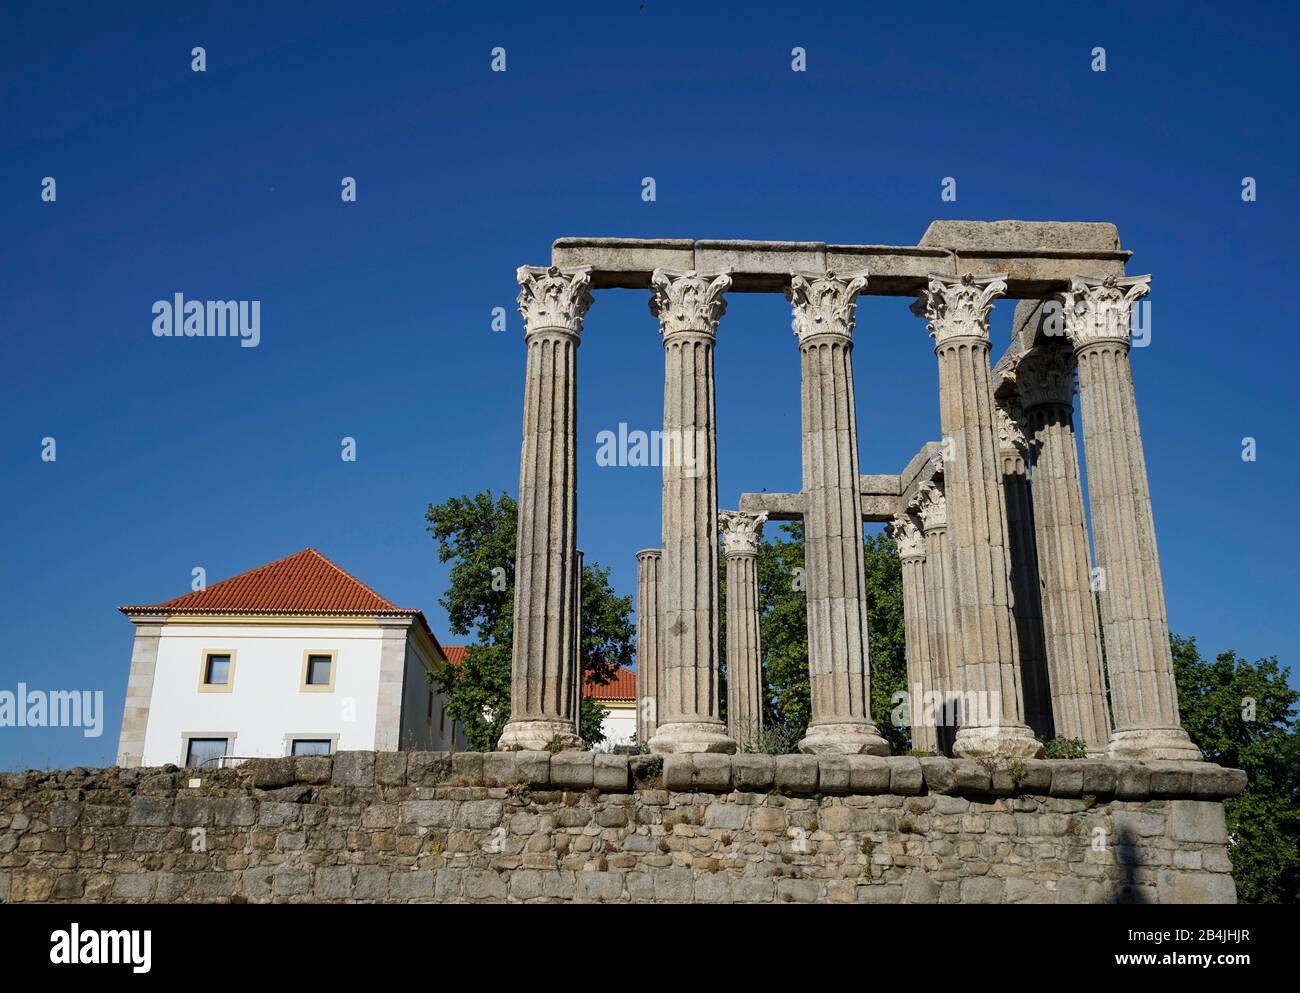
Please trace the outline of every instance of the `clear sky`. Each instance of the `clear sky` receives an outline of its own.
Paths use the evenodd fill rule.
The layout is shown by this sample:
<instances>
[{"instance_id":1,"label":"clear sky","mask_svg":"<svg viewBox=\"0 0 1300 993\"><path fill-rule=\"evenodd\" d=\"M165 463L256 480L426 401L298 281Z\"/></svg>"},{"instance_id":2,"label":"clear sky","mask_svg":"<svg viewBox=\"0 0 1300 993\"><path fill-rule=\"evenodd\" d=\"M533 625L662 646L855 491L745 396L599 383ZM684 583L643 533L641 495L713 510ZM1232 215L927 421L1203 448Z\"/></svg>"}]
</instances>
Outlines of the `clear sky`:
<instances>
[{"instance_id":1,"label":"clear sky","mask_svg":"<svg viewBox=\"0 0 1300 993\"><path fill-rule=\"evenodd\" d=\"M1293 5L1105 3L1081 5L646 3L250 4L8 5L0 45L0 447L0 595L7 610L0 687L103 690L106 714L102 738L73 729L0 729L0 768L109 763L114 756L134 629L115 608L185 593L196 565L213 581L312 545L402 606L423 608L443 641L456 643L436 602L447 576L423 527L426 504L479 489L517 491L524 348L513 273L519 264L547 264L551 240L564 235L723 238L914 244L934 218L1102 220L1117 223L1134 273L1153 272L1151 346L1132 353L1172 629L1197 636L1203 649L1297 661L1296 347L1292 339L1297 227L1296 18ZM580 347L580 547L631 593L637 548L659 544L659 470L595 465L597 432L662 423L662 355L646 292L599 293ZM779 296L733 296L716 348L720 502L733 507L740 491L799 488L799 361L786 303ZM855 361L862 471L895 472L939 429L935 363L923 325L898 298L865 298L859 308ZM261 342L154 337L152 303L180 292L188 298L260 300ZM1012 304L994 312L994 358L1006 347ZM508 331L492 332L492 308L508 308ZM341 201L342 177L356 177L358 201ZM957 202L940 201L942 178L956 179ZM356 438L357 461L340 459L342 437ZM191 71L193 46L206 48L206 72ZM791 71L792 48L806 49L806 72ZM42 178L55 177L57 200L42 202ZM41 461L44 437L56 439L57 462ZM1257 180L1257 201L1242 202L1245 176ZM496 46L506 49L506 72L490 71ZM642 178L655 178L657 200L642 201ZM1257 460L1242 461L1244 437L1256 439Z\"/></svg>"}]
</instances>

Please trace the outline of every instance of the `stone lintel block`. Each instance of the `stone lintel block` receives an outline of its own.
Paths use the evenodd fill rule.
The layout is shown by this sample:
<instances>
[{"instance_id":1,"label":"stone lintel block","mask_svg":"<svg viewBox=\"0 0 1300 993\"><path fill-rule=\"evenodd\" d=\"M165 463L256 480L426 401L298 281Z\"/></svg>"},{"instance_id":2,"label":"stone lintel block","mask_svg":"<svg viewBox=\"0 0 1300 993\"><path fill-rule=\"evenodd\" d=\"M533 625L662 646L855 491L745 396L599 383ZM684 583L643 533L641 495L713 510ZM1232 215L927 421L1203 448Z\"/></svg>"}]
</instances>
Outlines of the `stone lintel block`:
<instances>
[{"instance_id":1,"label":"stone lintel block","mask_svg":"<svg viewBox=\"0 0 1300 993\"><path fill-rule=\"evenodd\" d=\"M964 250L973 249L1001 249L1021 251L1047 250L1116 252L1120 250L1120 241L1116 224L1104 222L999 220L995 221L935 220L928 227L918 245Z\"/></svg>"},{"instance_id":2,"label":"stone lintel block","mask_svg":"<svg viewBox=\"0 0 1300 993\"><path fill-rule=\"evenodd\" d=\"M918 795L924 790L924 779L919 759L907 756L894 756L884 758L890 769L890 792L899 795Z\"/></svg>"},{"instance_id":3,"label":"stone lintel block","mask_svg":"<svg viewBox=\"0 0 1300 993\"><path fill-rule=\"evenodd\" d=\"M323 785L331 782L333 761L331 756L318 755L314 756L300 756L293 758L294 778L297 783L313 785Z\"/></svg>"},{"instance_id":4,"label":"stone lintel block","mask_svg":"<svg viewBox=\"0 0 1300 993\"><path fill-rule=\"evenodd\" d=\"M695 269L695 242L691 239L659 239L566 237L558 239L552 245L552 264L562 268L588 266L594 269L592 283L593 288L621 287L626 288L649 288L651 273L658 268L685 271Z\"/></svg>"},{"instance_id":5,"label":"stone lintel block","mask_svg":"<svg viewBox=\"0 0 1300 993\"><path fill-rule=\"evenodd\" d=\"M777 791L798 794L810 794L817 791L818 783L818 755L775 755L774 778L774 786Z\"/></svg>"},{"instance_id":6,"label":"stone lintel block","mask_svg":"<svg viewBox=\"0 0 1300 993\"><path fill-rule=\"evenodd\" d=\"M859 491L862 496L885 496L896 497L901 495L901 481L899 475L879 474L861 474L859 478Z\"/></svg>"},{"instance_id":7,"label":"stone lintel block","mask_svg":"<svg viewBox=\"0 0 1300 993\"><path fill-rule=\"evenodd\" d=\"M869 494L861 496L861 510L863 522L879 523L888 522L900 513L904 508L900 503L902 497Z\"/></svg>"},{"instance_id":8,"label":"stone lintel block","mask_svg":"<svg viewBox=\"0 0 1300 993\"><path fill-rule=\"evenodd\" d=\"M853 793L866 794L883 794L889 792L891 772L890 765L884 757L871 755L847 755L850 772L850 788Z\"/></svg>"},{"instance_id":9,"label":"stone lintel block","mask_svg":"<svg viewBox=\"0 0 1300 993\"><path fill-rule=\"evenodd\" d=\"M1050 790L1050 795L1054 797L1075 798L1083 795L1084 774L1081 761L1075 761L1057 761L1054 765Z\"/></svg>"},{"instance_id":10,"label":"stone lintel block","mask_svg":"<svg viewBox=\"0 0 1300 993\"><path fill-rule=\"evenodd\" d=\"M376 754L375 771L375 784L383 786L402 786L407 784L408 753L403 751L396 752L381 752Z\"/></svg>"},{"instance_id":11,"label":"stone lintel block","mask_svg":"<svg viewBox=\"0 0 1300 993\"><path fill-rule=\"evenodd\" d=\"M594 753L573 751L571 752L559 752L551 756L550 769L550 781L552 786L559 789L576 790L584 790L592 788L594 784Z\"/></svg>"},{"instance_id":12,"label":"stone lintel block","mask_svg":"<svg viewBox=\"0 0 1300 993\"><path fill-rule=\"evenodd\" d=\"M1019 759L1017 793L1036 795L1049 795L1052 783L1054 763L1048 760L1036 759Z\"/></svg>"},{"instance_id":13,"label":"stone lintel block","mask_svg":"<svg viewBox=\"0 0 1300 993\"><path fill-rule=\"evenodd\" d=\"M926 757L919 759L927 792L934 794L946 795L955 793L954 761L942 757Z\"/></svg>"},{"instance_id":14,"label":"stone lintel block","mask_svg":"<svg viewBox=\"0 0 1300 993\"><path fill-rule=\"evenodd\" d=\"M816 756L818 764L818 791L824 793L847 793L851 791L851 771L848 761L848 756L843 755L824 754Z\"/></svg>"},{"instance_id":15,"label":"stone lintel block","mask_svg":"<svg viewBox=\"0 0 1300 993\"><path fill-rule=\"evenodd\" d=\"M475 787L483 785L483 753L467 752L451 754L450 776L446 782L448 786Z\"/></svg>"},{"instance_id":16,"label":"stone lintel block","mask_svg":"<svg viewBox=\"0 0 1300 993\"><path fill-rule=\"evenodd\" d=\"M594 757L593 776L593 785L598 789L608 792L624 793L629 791L630 776L629 757L625 755L596 753Z\"/></svg>"},{"instance_id":17,"label":"stone lintel block","mask_svg":"<svg viewBox=\"0 0 1300 993\"><path fill-rule=\"evenodd\" d=\"M519 780L531 789L545 789L550 786L551 755L546 751L520 750L513 753L517 773Z\"/></svg>"},{"instance_id":18,"label":"stone lintel block","mask_svg":"<svg viewBox=\"0 0 1300 993\"><path fill-rule=\"evenodd\" d=\"M774 521L787 520L801 520L804 512L804 501L802 493L745 493L740 496L739 508L742 513L753 515L766 513L769 519Z\"/></svg>"},{"instance_id":19,"label":"stone lintel block","mask_svg":"<svg viewBox=\"0 0 1300 993\"><path fill-rule=\"evenodd\" d=\"M737 754L732 757L732 775L734 788L739 791L765 793L772 789L775 781L775 762L773 756L764 754Z\"/></svg>"},{"instance_id":20,"label":"stone lintel block","mask_svg":"<svg viewBox=\"0 0 1300 993\"><path fill-rule=\"evenodd\" d=\"M253 786L262 789L274 789L289 785L295 782L294 758L290 757L256 759L250 762Z\"/></svg>"},{"instance_id":21,"label":"stone lintel block","mask_svg":"<svg viewBox=\"0 0 1300 993\"><path fill-rule=\"evenodd\" d=\"M375 782L375 767L376 753L372 751L341 751L334 754L333 771L331 783L336 786L372 787Z\"/></svg>"},{"instance_id":22,"label":"stone lintel block","mask_svg":"<svg viewBox=\"0 0 1300 993\"><path fill-rule=\"evenodd\" d=\"M708 791L730 791L732 779L732 755L712 753L697 753L692 756L693 774L692 787L697 790Z\"/></svg>"},{"instance_id":23,"label":"stone lintel block","mask_svg":"<svg viewBox=\"0 0 1300 993\"><path fill-rule=\"evenodd\" d=\"M764 289L774 281L761 279L762 275L775 277L777 286L787 285L791 274L797 272L826 273L826 244L819 242L769 242L745 240L697 240L694 249L695 268L701 273L730 272L741 289L749 288Z\"/></svg>"}]
</instances>

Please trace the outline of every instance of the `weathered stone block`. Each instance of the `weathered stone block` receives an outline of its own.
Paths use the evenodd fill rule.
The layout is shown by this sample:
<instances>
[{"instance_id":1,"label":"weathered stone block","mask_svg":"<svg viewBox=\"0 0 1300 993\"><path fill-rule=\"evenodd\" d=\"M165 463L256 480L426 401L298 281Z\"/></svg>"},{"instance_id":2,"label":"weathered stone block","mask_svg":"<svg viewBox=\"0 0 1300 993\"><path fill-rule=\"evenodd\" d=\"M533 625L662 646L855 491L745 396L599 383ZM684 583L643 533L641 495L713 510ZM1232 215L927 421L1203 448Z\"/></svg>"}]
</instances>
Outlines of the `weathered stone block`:
<instances>
[{"instance_id":1,"label":"weathered stone block","mask_svg":"<svg viewBox=\"0 0 1300 993\"><path fill-rule=\"evenodd\" d=\"M928 792L934 794L950 794L954 792L955 781L954 770L954 763L947 758L939 757L927 757L919 759L923 777Z\"/></svg>"},{"instance_id":2,"label":"weathered stone block","mask_svg":"<svg viewBox=\"0 0 1300 993\"><path fill-rule=\"evenodd\" d=\"M775 774L775 762L773 756L764 754L739 754L732 756L731 767L732 780L735 790L765 793L773 787Z\"/></svg>"},{"instance_id":3,"label":"weathered stone block","mask_svg":"<svg viewBox=\"0 0 1300 993\"><path fill-rule=\"evenodd\" d=\"M1083 772L1082 761L1059 761L1054 763L1052 783L1049 795L1056 797L1077 797L1083 794Z\"/></svg>"},{"instance_id":4,"label":"weathered stone block","mask_svg":"<svg viewBox=\"0 0 1300 993\"><path fill-rule=\"evenodd\" d=\"M818 757L814 755L801 755L787 754L775 756L774 773L774 785L778 791L796 794L810 794L817 791L819 770Z\"/></svg>"},{"instance_id":5,"label":"weathered stone block","mask_svg":"<svg viewBox=\"0 0 1300 993\"><path fill-rule=\"evenodd\" d=\"M922 793L924 786L924 778L919 760L913 757L901 756L885 758L890 768L890 792L901 795L916 795Z\"/></svg>"},{"instance_id":6,"label":"weathered stone block","mask_svg":"<svg viewBox=\"0 0 1300 993\"><path fill-rule=\"evenodd\" d=\"M1236 893L1234 881L1230 875L1204 872L1196 873L1162 870L1157 875L1157 884L1155 888L1159 902L1173 904L1230 904L1236 902Z\"/></svg>"},{"instance_id":7,"label":"weathered stone block","mask_svg":"<svg viewBox=\"0 0 1300 993\"><path fill-rule=\"evenodd\" d=\"M694 789L705 791L725 791L731 788L732 766L732 756L727 754L699 753L692 756L693 776L692 784Z\"/></svg>"},{"instance_id":8,"label":"weathered stone block","mask_svg":"<svg viewBox=\"0 0 1300 993\"><path fill-rule=\"evenodd\" d=\"M749 808L738 804L718 801L710 804L705 810L704 823L705 828L731 830L739 830L744 827L749 817Z\"/></svg>"},{"instance_id":9,"label":"weathered stone block","mask_svg":"<svg viewBox=\"0 0 1300 993\"><path fill-rule=\"evenodd\" d=\"M965 795L974 794L986 794L990 792L991 786L991 775L988 769L978 762L963 759L953 761L954 788L957 793Z\"/></svg>"},{"instance_id":10,"label":"weathered stone block","mask_svg":"<svg viewBox=\"0 0 1300 993\"><path fill-rule=\"evenodd\" d=\"M850 790L856 794L880 794L888 792L890 785L890 765L883 757L868 755L849 755L848 759L850 772Z\"/></svg>"},{"instance_id":11,"label":"weathered stone block","mask_svg":"<svg viewBox=\"0 0 1300 993\"><path fill-rule=\"evenodd\" d=\"M506 787L524 782L518 763L515 752L491 752L483 754L482 766L483 776L483 785L489 787Z\"/></svg>"},{"instance_id":12,"label":"weathered stone block","mask_svg":"<svg viewBox=\"0 0 1300 993\"><path fill-rule=\"evenodd\" d=\"M376 753L374 776L375 785L388 786L401 786L406 784L409 752L382 752Z\"/></svg>"},{"instance_id":13,"label":"weathered stone block","mask_svg":"<svg viewBox=\"0 0 1300 993\"><path fill-rule=\"evenodd\" d=\"M848 757L843 755L824 754L817 756L818 766L818 791L824 793L846 793L850 791L851 785L851 771L848 761Z\"/></svg>"},{"instance_id":14,"label":"weathered stone block","mask_svg":"<svg viewBox=\"0 0 1300 993\"><path fill-rule=\"evenodd\" d=\"M1175 841L1193 842L1211 844L1226 844L1228 839L1226 828L1224 808L1220 802L1189 800L1174 800L1170 802L1172 835Z\"/></svg>"},{"instance_id":15,"label":"weathered stone block","mask_svg":"<svg viewBox=\"0 0 1300 993\"><path fill-rule=\"evenodd\" d=\"M391 873L388 884L389 898L405 902L417 902L430 900L434 898L436 874L432 870L399 870Z\"/></svg>"},{"instance_id":16,"label":"weathered stone block","mask_svg":"<svg viewBox=\"0 0 1300 993\"><path fill-rule=\"evenodd\" d=\"M429 752L415 751L408 754L407 783L412 786L431 787L442 785L451 776L451 755L446 752Z\"/></svg>"},{"instance_id":17,"label":"weathered stone block","mask_svg":"<svg viewBox=\"0 0 1300 993\"><path fill-rule=\"evenodd\" d=\"M158 826L166 826L171 823L173 804L172 800L164 797L146 796L137 796L132 799L127 819L127 825Z\"/></svg>"},{"instance_id":18,"label":"weathered stone block","mask_svg":"<svg viewBox=\"0 0 1300 993\"><path fill-rule=\"evenodd\" d=\"M339 786L370 787L375 784L375 753L367 751L340 751L333 756L332 785Z\"/></svg>"},{"instance_id":19,"label":"weathered stone block","mask_svg":"<svg viewBox=\"0 0 1300 993\"><path fill-rule=\"evenodd\" d=\"M294 780L299 783L315 785L321 785L331 782L333 761L331 756L319 756L301 756L293 758Z\"/></svg>"},{"instance_id":20,"label":"weathered stone block","mask_svg":"<svg viewBox=\"0 0 1300 993\"><path fill-rule=\"evenodd\" d=\"M533 790L544 790L550 787L550 754L543 751L521 750L512 753L514 757L517 774L521 777L520 781Z\"/></svg>"},{"instance_id":21,"label":"weathered stone block","mask_svg":"<svg viewBox=\"0 0 1300 993\"><path fill-rule=\"evenodd\" d=\"M552 786L562 789L575 790L583 790L592 788L594 781L594 753L570 751L557 753L551 757L550 770L550 779Z\"/></svg>"},{"instance_id":22,"label":"weathered stone block","mask_svg":"<svg viewBox=\"0 0 1300 993\"><path fill-rule=\"evenodd\" d=\"M596 788L605 792L627 792L630 787L630 778L628 756L615 754L596 753L594 757L593 774L593 784Z\"/></svg>"},{"instance_id":23,"label":"weathered stone block","mask_svg":"<svg viewBox=\"0 0 1300 993\"><path fill-rule=\"evenodd\" d=\"M450 755L451 765L450 774L445 785L463 787L478 787L483 785L483 753L463 752Z\"/></svg>"},{"instance_id":24,"label":"weathered stone block","mask_svg":"<svg viewBox=\"0 0 1300 993\"><path fill-rule=\"evenodd\" d=\"M290 757L266 758L253 760L246 764L251 766L253 785L261 789L273 789L287 786L295 782L294 758Z\"/></svg>"}]
</instances>

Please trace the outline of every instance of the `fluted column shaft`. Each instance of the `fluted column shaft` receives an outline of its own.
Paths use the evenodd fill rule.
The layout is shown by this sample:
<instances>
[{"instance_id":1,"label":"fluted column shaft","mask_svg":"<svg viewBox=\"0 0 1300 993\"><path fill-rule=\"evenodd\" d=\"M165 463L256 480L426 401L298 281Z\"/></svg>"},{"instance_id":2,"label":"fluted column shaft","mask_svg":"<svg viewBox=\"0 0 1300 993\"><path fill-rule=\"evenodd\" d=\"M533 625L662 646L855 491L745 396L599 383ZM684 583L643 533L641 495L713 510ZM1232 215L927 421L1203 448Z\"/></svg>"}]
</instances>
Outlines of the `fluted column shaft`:
<instances>
[{"instance_id":1,"label":"fluted column shaft","mask_svg":"<svg viewBox=\"0 0 1300 993\"><path fill-rule=\"evenodd\" d=\"M899 515L887 526L899 551L904 615L907 688L910 706L912 749L934 753L938 747L933 700L934 685L929 641L926 596L926 560L924 538L919 524L908 515Z\"/></svg>"},{"instance_id":2,"label":"fluted column shaft","mask_svg":"<svg viewBox=\"0 0 1300 993\"><path fill-rule=\"evenodd\" d=\"M729 732L742 749L757 749L762 731L764 702L757 561L758 543L767 514L751 515L728 511L720 513L727 578L727 720Z\"/></svg>"},{"instance_id":3,"label":"fluted column shaft","mask_svg":"<svg viewBox=\"0 0 1300 993\"><path fill-rule=\"evenodd\" d=\"M939 365L941 429L945 437L944 479L957 579L960 644L959 668L963 698L961 724L954 746L956 755L1033 756L1042 749L1024 722L1023 698L1012 613L1009 540L990 384L988 317L994 297L1005 291L1005 280L996 276L975 277L969 274L961 277L931 276L925 300Z\"/></svg>"},{"instance_id":4,"label":"fluted column shaft","mask_svg":"<svg viewBox=\"0 0 1300 993\"><path fill-rule=\"evenodd\" d=\"M1026 722L1039 739L1045 741L1053 737L1050 684L1047 662L1034 518L1035 511L1026 461L1026 443L1019 420L1019 406L1009 400L995 409L999 424L999 451L1006 508L1012 584L1014 631L1021 674Z\"/></svg>"},{"instance_id":5,"label":"fluted column shaft","mask_svg":"<svg viewBox=\"0 0 1300 993\"><path fill-rule=\"evenodd\" d=\"M659 595L659 572L662 549L643 549L637 553L637 677L638 711L637 738L638 744L648 743L656 731L658 707L657 696L659 661L658 627Z\"/></svg>"},{"instance_id":6,"label":"fluted column shaft","mask_svg":"<svg viewBox=\"0 0 1300 993\"><path fill-rule=\"evenodd\" d=\"M1016 374L1031 461L1035 534L1055 735L1084 742L1091 753L1105 752L1111 724L1103 679L1100 638L1091 579L1091 562L1076 438L1072 422L1074 363L1069 346L1041 344L1020 360Z\"/></svg>"},{"instance_id":7,"label":"fluted column shaft","mask_svg":"<svg viewBox=\"0 0 1300 993\"><path fill-rule=\"evenodd\" d=\"M938 747L946 752L950 751L956 731L956 701L960 688L957 659L960 650L956 604L957 596L955 566L951 550L945 500L940 480L936 480L922 489L917 502L925 544L926 566L925 570L927 637L934 688L942 702L942 709L936 714Z\"/></svg>"},{"instance_id":8,"label":"fluted column shaft","mask_svg":"<svg viewBox=\"0 0 1300 993\"><path fill-rule=\"evenodd\" d=\"M583 318L591 302L589 269L524 268L517 273L521 288L519 303L525 322L527 352L518 515L512 657L511 717L497 746L503 750L584 747L577 730L575 682L578 677L576 625L578 580L576 548L576 424L577 352Z\"/></svg>"},{"instance_id":9,"label":"fluted column shaft","mask_svg":"<svg viewBox=\"0 0 1300 993\"><path fill-rule=\"evenodd\" d=\"M851 357L856 297L867 284L864 272L840 278L829 272L823 276L793 276L790 291L801 355L804 525L811 721L799 748L805 753L886 754L888 747L871 720L869 650L855 402Z\"/></svg>"},{"instance_id":10,"label":"fluted column shaft","mask_svg":"<svg viewBox=\"0 0 1300 993\"><path fill-rule=\"evenodd\" d=\"M1199 760L1202 756L1181 728L1161 571L1129 355L1130 310L1133 302L1148 291L1149 277L1110 278L1105 280L1075 278L1065 296L1066 328L1076 353L1089 492L1100 581L1100 603L1114 718L1109 752L1113 757Z\"/></svg>"},{"instance_id":11,"label":"fluted column shaft","mask_svg":"<svg viewBox=\"0 0 1300 993\"><path fill-rule=\"evenodd\" d=\"M718 642L717 480L714 377L714 349L717 326L726 306L722 295L730 285L730 277L655 270L651 311L659 318L665 353L664 429L662 551L660 579L660 667L658 726L650 747L656 752L731 752L736 749L720 716Z\"/></svg>"}]
</instances>

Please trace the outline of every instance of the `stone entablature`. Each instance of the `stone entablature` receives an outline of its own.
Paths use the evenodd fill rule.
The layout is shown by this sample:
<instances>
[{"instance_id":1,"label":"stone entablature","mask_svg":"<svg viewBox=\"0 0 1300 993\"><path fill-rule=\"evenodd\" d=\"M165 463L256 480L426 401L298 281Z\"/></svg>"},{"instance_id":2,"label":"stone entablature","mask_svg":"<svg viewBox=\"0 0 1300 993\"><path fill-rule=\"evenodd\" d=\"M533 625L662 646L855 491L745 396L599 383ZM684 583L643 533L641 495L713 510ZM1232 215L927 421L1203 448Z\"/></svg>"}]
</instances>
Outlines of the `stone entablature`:
<instances>
[{"instance_id":1,"label":"stone entablature","mask_svg":"<svg viewBox=\"0 0 1300 993\"><path fill-rule=\"evenodd\" d=\"M1245 787L1244 774L1209 764L1018 760L1002 762L860 755L669 755L665 757L528 753L344 752L334 756L258 760L200 777L176 767L55 771L0 775L0 902L840 902L845 903L1234 902L1222 801Z\"/></svg>"}]
</instances>

